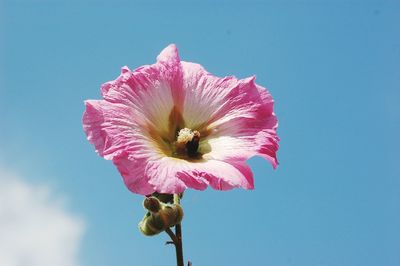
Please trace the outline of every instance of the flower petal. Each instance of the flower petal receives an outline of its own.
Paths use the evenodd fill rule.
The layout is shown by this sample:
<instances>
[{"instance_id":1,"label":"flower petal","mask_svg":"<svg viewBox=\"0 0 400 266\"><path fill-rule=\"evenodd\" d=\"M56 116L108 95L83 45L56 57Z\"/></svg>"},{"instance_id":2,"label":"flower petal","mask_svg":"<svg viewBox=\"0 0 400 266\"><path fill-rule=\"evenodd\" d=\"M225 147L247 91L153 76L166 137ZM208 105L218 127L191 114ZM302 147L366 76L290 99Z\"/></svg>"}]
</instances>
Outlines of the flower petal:
<instances>
[{"instance_id":1,"label":"flower petal","mask_svg":"<svg viewBox=\"0 0 400 266\"><path fill-rule=\"evenodd\" d=\"M85 100L86 110L83 117L83 126L89 140L95 147L100 156L104 157L106 159L111 159L123 149L125 148L126 144L123 140L127 142L131 141L129 138L134 135L134 130L131 130L135 124L130 118L130 110L121 105L111 104L102 100L90 100L86 101Z\"/></svg>"},{"instance_id":2,"label":"flower petal","mask_svg":"<svg viewBox=\"0 0 400 266\"><path fill-rule=\"evenodd\" d=\"M132 192L145 195L150 194L156 190L149 183L145 171L148 160L156 160L164 155L164 151L159 147L160 142L145 133L145 129L138 126L135 122L132 113L133 109L121 104L110 103L106 101L102 100L97 101L96 100L86 101L86 111L83 118L84 128L90 142L94 144L98 153L106 159L112 160L117 167L123 178L126 185Z\"/></svg>"},{"instance_id":3,"label":"flower petal","mask_svg":"<svg viewBox=\"0 0 400 266\"><path fill-rule=\"evenodd\" d=\"M134 119L139 126L150 125L163 135L168 135L171 121L170 116L172 112L181 113L181 109L184 95L182 84L182 72L179 57L175 45L170 45L162 51L158 58L157 63L149 66L143 66L131 72L126 66L122 68L121 74L116 80L105 83L102 87L102 94L105 100L111 103L120 103L130 107L134 110Z\"/></svg>"},{"instance_id":4,"label":"flower petal","mask_svg":"<svg viewBox=\"0 0 400 266\"><path fill-rule=\"evenodd\" d=\"M179 57L178 50L175 44L171 44L165 48L157 57L157 61L159 65L163 65L165 67L159 69L164 72L167 77L169 77L169 81L171 93L174 100L175 106L180 107L182 106L184 97L185 97L185 92L182 85L183 79L183 75Z\"/></svg>"},{"instance_id":5,"label":"flower petal","mask_svg":"<svg viewBox=\"0 0 400 266\"><path fill-rule=\"evenodd\" d=\"M190 187L198 189L194 182L202 182L205 184L209 184L213 188L217 190L228 190L239 187L247 189L253 189L254 187L253 175L251 170L245 162L235 161L226 162L215 160L206 160L201 162L192 163L190 168L179 173L178 177L186 183Z\"/></svg>"},{"instance_id":6,"label":"flower petal","mask_svg":"<svg viewBox=\"0 0 400 266\"><path fill-rule=\"evenodd\" d=\"M222 136L211 138L207 141L211 151L202 157L206 159L229 160L246 160L254 156L260 156L271 162L275 169L277 165L276 152L278 148L278 141L279 139L274 132L262 131L254 132L255 135L251 135L250 129L248 129L247 136L238 137L236 134L231 134L234 136Z\"/></svg>"},{"instance_id":7,"label":"flower petal","mask_svg":"<svg viewBox=\"0 0 400 266\"><path fill-rule=\"evenodd\" d=\"M102 130L102 125L104 121L104 116L103 118L102 112L100 108L100 102L102 101L96 100L90 101L85 101L86 109L83 115L83 127L89 141L91 143L95 146L96 151L100 156L104 156L104 146L107 138L106 134L104 130Z\"/></svg>"},{"instance_id":8,"label":"flower petal","mask_svg":"<svg viewBox=\"0 0 400 266\"><path fill-rule=\"evenodd\" d=\"M105 101L87 101L83 120L84 128L88 136L90 142L94 144L100 155L110 159L114 156L113 152L109 150L113 144L109 142L114 139L114 143L117 138L106 132L114 134L117 130L121 141L129 142L134 137L131 130L126 131L126 129L136 128L141 134L145 134L142 129L157 131L162 135L168 135L170 126L169 123L171 113L177 113L178 103L180 101L181 93L182 73L179 58L175 45L171 45L162 51L158 58L158 62L154 65L141 67L134 71L130 71L128 67L122 67L121 74L116 80L103 84L101 90ZM121 143L115 150L122 149L124 144ZM128 132L125 136L121 132Z\"/></svg>"},{"instance_id":9,"label":"flower petal","mask_svg":"<svg viewBox=\"0 0 400 266\"><path fill-rule=\"evenodd\" d=\"M199 190L203 190L210 186L218 190L228 190L237 187L241 187L247 189L253 189L254 185L252 172L245 162L226 162L214 160L207 160L196 162L192 162L180 159L168 157L165 157L159 160L155 160L148 163L146 169L146 173L150 184L154 187L156 191L164 193L181 193L188 187Z\"/></svg>"},{"instance_id":10,"label":"flower petal","mask_svg":"<svg viewBox=\"0 0 400 266\"><path fill-rule=\"evenodd\" d=\"M186 161L180 159L169 157L165 157L155 160L149 161L146 166L145 172L150 184L154 187L157 192L164 193L172 194L177 193L182 193L188 186L181 180L177 177L177 173L183 169L187 167Z\"/></svg>"},{"instance_id":11,"label":"flower petal","mask_svg":"<svg viewBox=\"0 0 400 266\"><path fill-rule=\"evenodd\" d=\"M219 78L207 73L200 65L181 61L184 75L184 84L186 91L184 106L184 119L190 128L198 129L202 136L203 147L208 146L202 151L204 159L229 160L245 160L253 156L259 155L270 161L273 167L277 166L276 152L278 148L278 137L276 136L277 120L273 110L273 99L266 89L254 83L254 77L240 80L233 77Z\"/></svg>"},{"instance_id":12,"label":"flower petal","mask_svg":"<svg viewBox=\"0 0 400 266\"><path fill-rule=\"evenodd\" d=\"M148 178L145 174L145 170L147 162L147 158L139 158L131 156L125 152L125 153L115 157L113 161L123 178L125 184L129 190L135 193L143 195L147 195L151 194L156 191L153 186L149 184Z\"/></svg>"},{"instance_id":13,"label":"flower petal","mask_svg":"<svg viewBox=\"0 0 400 266\"><path fill-rule=\"evenodd\" d=\"M85 102L86 106L86 110L83 117L83 125L89 141L94 145L98 154L106 159L111 160L116 156L123 152L128 152L138 154L143 157L159 156L160 154L164 154L162 143L156 139L148 132L146 127L139 127L134 119L135 115L134 110L128 106L121 104L116 104L101 100L89 100Z\"/></svg>"}]
</instances>

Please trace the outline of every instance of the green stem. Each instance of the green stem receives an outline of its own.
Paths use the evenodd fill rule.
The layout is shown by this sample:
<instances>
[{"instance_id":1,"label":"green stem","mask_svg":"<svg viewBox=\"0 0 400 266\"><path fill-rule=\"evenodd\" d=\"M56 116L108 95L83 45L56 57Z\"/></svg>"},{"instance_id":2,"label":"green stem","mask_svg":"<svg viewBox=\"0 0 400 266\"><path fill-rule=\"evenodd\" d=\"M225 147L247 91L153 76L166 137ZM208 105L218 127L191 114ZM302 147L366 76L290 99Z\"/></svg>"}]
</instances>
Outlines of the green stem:
<instances>
[{"instance_id":1,"label":"green stem","mask_svg":"<svg viewBox=\"0 0 400 266\"><path fill-rule=\"evenodd\" d=\"M176 241L175 246L176 252L177 266L184 266L183 250L182 241L182 230L180 222L179 224L175 225L175 231ZM174 204L180 204L180 197L178 194L174 194Z\"/></svg>"}]
</instances>

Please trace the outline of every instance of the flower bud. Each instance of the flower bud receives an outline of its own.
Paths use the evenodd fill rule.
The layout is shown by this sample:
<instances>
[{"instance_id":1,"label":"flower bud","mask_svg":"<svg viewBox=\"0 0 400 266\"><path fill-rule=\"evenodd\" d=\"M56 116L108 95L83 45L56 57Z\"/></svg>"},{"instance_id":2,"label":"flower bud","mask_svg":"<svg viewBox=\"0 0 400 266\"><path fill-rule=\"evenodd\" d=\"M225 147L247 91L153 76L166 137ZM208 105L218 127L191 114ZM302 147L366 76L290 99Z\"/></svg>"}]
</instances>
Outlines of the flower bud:
<instances>
[{"instance_id":1,"label":"flower bud","mask_svg":"<svg viewBox=\"0 0 400 266\"><path fill-rule=\"evenodd\" d=\"M159 200L155 197L146 197L144 200L143 204L144 208L145 208L149 211L155 213L153 212L158 212L161 208L161 204Z\"/></svg>"},{"instance_id":2,"label":"flower bud","mask_svg":"<svg viewBox=\"0 0 400 266\"><path fill-rule=\"evenodd\" d=\"M174 226L182 221L184 213L180 205L176 204L168 204L161 202L155 197L146 197L143 204L148 211L142 220L139 224L139 228L141 232L145 235L150 236L158 234L163 231L170 227Z\"/></svg>"}]
</instances>

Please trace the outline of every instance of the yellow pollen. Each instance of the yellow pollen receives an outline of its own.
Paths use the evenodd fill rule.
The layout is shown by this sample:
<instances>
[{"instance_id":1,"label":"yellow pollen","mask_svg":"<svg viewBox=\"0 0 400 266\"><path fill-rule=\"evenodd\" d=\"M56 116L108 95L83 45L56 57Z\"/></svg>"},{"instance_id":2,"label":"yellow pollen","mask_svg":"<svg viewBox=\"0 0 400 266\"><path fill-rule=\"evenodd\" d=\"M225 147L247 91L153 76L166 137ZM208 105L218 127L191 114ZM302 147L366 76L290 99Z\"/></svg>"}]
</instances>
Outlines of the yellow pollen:
<instances>
[{"instance_id":1,"label":"yellow pollen","mask_svg":"<svg viewBox=\"0 0 400 266\"><path fill-rule=\"evenodd\" d=\"M185 145L188 142L192 140L194 136L194 132L190 129L188 128L184 128L180 130L177 137L177 144L181 144Z\"/></svg>"},{"instance_id":2,"label":"yellow pollen","mask_svg":"<svg viewBox=\"0 0 400 266\"><path fill-rule=\"evenodd\" d=\"M182 128L178 133L177 139L175 143L175 146L178 152L183 153L188 153L192 154L197 153L198 146L200 137L200 133L198 131L194 130L194 131L188 128Z\"/></svg>"}]
</instances>

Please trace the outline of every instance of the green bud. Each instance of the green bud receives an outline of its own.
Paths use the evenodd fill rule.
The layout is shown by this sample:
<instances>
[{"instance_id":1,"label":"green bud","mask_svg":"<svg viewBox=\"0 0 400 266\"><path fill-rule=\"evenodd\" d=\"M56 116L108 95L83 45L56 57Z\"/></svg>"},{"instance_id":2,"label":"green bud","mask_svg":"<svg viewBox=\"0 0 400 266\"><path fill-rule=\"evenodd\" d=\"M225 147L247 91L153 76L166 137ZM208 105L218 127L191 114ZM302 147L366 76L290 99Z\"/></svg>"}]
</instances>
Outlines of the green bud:
<instances>
[{"instance_id":1,"label":"green bud","mask_svg":"<svg viewBox=\"0 0 400 266\"><path fill-rule=\"evenodd\" d=\"M176 204L169 204L161 202L155 197L148 197L144 199L143 205L148 211L139 224L139 229L144 235L149 236L156 235L170 227L174 226L182 221L184 213L180 205Z\"/></svg>"},{"instance_id":2,"label":"green bud","mask_svg":"<svg viewBox=\"0 0 400 266\"><path fill-rule=\"evenodd\" d=\"M161 208L161 204L159 200L155 197L146 197L144 200L143 204L144 208L145 208L149 211L155 213L153 212L158 212Z\"/></svg>"}]
</instances>

